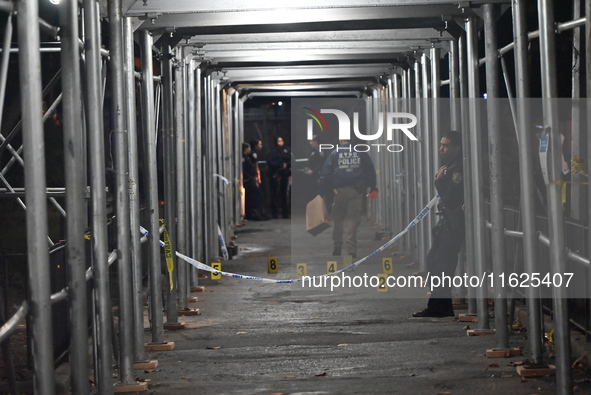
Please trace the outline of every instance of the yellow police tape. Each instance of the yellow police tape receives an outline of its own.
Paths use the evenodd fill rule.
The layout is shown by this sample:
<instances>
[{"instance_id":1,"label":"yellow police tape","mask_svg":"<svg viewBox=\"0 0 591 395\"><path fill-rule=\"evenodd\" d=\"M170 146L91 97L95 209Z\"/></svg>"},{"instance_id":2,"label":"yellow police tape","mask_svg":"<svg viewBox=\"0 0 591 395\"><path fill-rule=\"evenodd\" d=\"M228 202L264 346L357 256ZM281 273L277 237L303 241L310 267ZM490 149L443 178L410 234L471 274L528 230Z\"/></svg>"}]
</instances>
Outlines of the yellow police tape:
<instances>
[{"instance_id":1,"label":"yellow police tape","mask_svg":"<svg viewBox=\"0 0 591 395\"><path fill-rule=\"evenodd\" d=\"M585 161L580 159L577 155L573 155L573 157L571 160L571 174L580 174L587 175L587 174L584 170L583 164L584 166Z\"/></svg>"},{"instance_id":2,"label":"yellow police tape","mask_svg":"<svg viewBox=\"0 0 591 395\"><path fill-rule=\"evenodd\" d=\"M165 222L163 219L159 219L163 227L164 243L164 251L169 277L170 286L170 290L174 289L173 275L174 267L174 262L173 257L172 248L169 235L167 231Z\"/></svg>"},{"instance_id":3,"label":"yellow police tape","mask_svg":"<svg viewBox=\"0 0 591 395\"><path fill-rule=\"evenodd\" d=\"M563 207L563 210L567 200L567 184L590 185L589 184L588 182L561 181L553 181L548 184L549 185L557 185L561 184L561 193L562 209Z\"/></svg>"}]
</instances>

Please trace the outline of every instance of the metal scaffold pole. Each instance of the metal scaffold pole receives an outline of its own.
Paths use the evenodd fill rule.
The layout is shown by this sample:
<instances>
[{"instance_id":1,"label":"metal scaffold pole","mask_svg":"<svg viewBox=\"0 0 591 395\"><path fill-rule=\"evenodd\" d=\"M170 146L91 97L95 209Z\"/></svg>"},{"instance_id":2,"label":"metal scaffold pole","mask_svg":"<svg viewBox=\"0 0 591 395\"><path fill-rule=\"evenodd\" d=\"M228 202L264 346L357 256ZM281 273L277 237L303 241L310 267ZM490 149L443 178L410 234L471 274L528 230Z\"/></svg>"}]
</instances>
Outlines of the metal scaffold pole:
<instances>
[{"instance_id":1,"label":"metal scaffold pole","mask_svg":"<svg viewBox=\"0 0 591 395\"><path fill-rule=\"evenodd\" d=\"M150 310L152 333L152 343L163 343L162 288L161 260L159 238L159 211L158 188L155 119L152 51L153 39L149 32L144 30L141 34L141 50L142 90L142 125L146 171L146 210L148 222L148 228L150 292Z\"/></svg>"},{"instance_id":2,"label":"metal scaffold pole","mask_svg":"<svg viewBox=\"0 0 591 395\"><path fill-rule=\"evenodd\" d=\"M25 176L26 203L28 207L26 214L27 234L29 292L28 301L30 308L29 313L32 353L34 374L33 379L33 387L36 394L54 394L54 373L52 339L51 311L49 273L49 253L46 240L48 234L45 168L45 151L42 115L41 65L39 47L38 4L34 2L20 0L18 4L17 22L18 22L19 63L21 98L21 108L26 109L22 115L23 135L23 144L25 151Z\"/></svg>"},{"instance_id":3,"label":"metal scaffold pole","mask_svg":"<svg viewBox=\"0 0 591 395\"><path fill-rule=\"evenodd\" d=\"M0 63L0 126L2 123L3 117L4 103L6 95L6 86L10 55L10 51L3 50ZM13 33L13 23L12 21L14 13L10 12L8 15L5 23L3 39L2 48L9 48L11 44ZM4 140L4 136L2 136L2 140Z\"/></svg>"},{"instance_id":4,"label":"metal scaffold pole","mask_svg":"<svg viewBox=\"0 0 591 395\"><path fill-rule=\"evenodd\" d=\"M465 272L471 276L475 274L475 261L472 212L472 182L470 165L471 159L471 154L470 150L466 148L462 150L463 155L464 183L464 204L466 237L465 240ZM470 147L469 118L468 87L467 79L467 64L466 35L465 33L460 36L458 43L459 79L460 115L460 126L462 134L462 147ZM477 310L475 295L475 289L472 287L468 287L467 292L468 312L471 314L476 314Z\"/></svg>"},{"instance_id":5,"label":"metal scaffold pole","mask_svg":"<svg viewBox=\"0 0 591 395\"><path fill-rule=\"evenodd\" d=\"M459 40L451 40L449 44L448 65L449 63L449 92L450 130L463 131L461 115L460 86L460 67ZM458 264L456 270L456 274L461 275L468 272L468 270L465 253L466 249L466 241L460 251L458 259ZM467 290L464 285L458 289L457 297L463 301L467 295ZM464 173L465 174L465 166Z\"/></svg>"},{"instance_id":6,"label":"metal scaffold pole","mask_svg":"<svg viewBox=\"0 0 591 395\"><path fill-rule=\"evenodd\" d=\"M413 164L411 160L412 157L410 149L403 153L404 172L401 171L402 175L402 182L404 193L404 204L403 217L402 221L406 224L410 222L411 213L413 208L410 195L410 191L412 187L412 170ZM406 84L406 73L402 70L400 89L400 96L402 105L400 109L402 111L407 111L410 104L410 100L407 93ZM409 237L404 237L404 248L407 253L410 254L412 247L410 234Z\"/></svg>"},{"instance_id":7,"label":"metal scaffold pole","mask_svg":"<svg viewBox=\"0 0 591 395\"><path fill-rule=\"evenodd\" d=\"M393 159L393 166L390 173L391 177L390 180L394 205L392 213L394 217L392 233L396 232L404 226L403 217L403 179L401 176L403 168L403 157L400 155L395 155ZM404 111L400 104L404 101L409 102L409 98L405 97L406 95L407 73L403 71L404 75L394 74L391 76L394 78L389 80L390 82L392 94L390 101L392 105L389 111L400 112ZM396 134L394 142L401 143L403 137Z\"/></svg>"},{"instance_id":8,"label":"metal scaffold pole","mask_svg":"<svg viewBox=\"0 0 591 395\"><path fill-rule=\"evenodd\" d=\"M515 64L518 128L517 128L519 156L521 197L522 202L533 202L536 200L534 178L528 175L534 174L534 160L533 153L528 142L531 120L529 92L528 45L525 6L524 2L520 0L513 0L512 4L513 14L513 25L515 48ZM528 315L528 341L530 349L530 358L533 364L541 364L543 360L543 334L540 295L539 289L530 286L526 291L526 295ZM538 237L536 229L535 204L521 204L521 216L523 232L523 240L524 268L527 273L532 273L536 271Z\"/></svg>"},{"instance_id":9,"label":"metal scaffold pole","mask_svg":"<svg viewBox=\"0 0 591 395\"><path fill-rule=\"evenodd\" d=\"M450 106L450 129L460 131L461 129L460 94L459 56L459 41L454 39L449 42L449 78L450 82L449 86Z\"/></svg>"},{"instance_id":10,"label":"metal scaffold pole","mask_svg":"<svg viewBox=\"0 0 591 395\"><path fill-rule=\"evenodd\" d=\"M143 342L144 332L144 305L142 271L142 255L140 225L140 199L138 186L139 180L138 148L136 102L136 87L134 63L134 41L132 27L132 18L124 18L124 51L125 57L124 61L126 98L125 102L127 117L128 142L129 178L130 220L131 238L131 251L133 306L133 357L136 362L144 361L144 346Z\"/></svg>"},{"instance_id":11,"label":"metal scaffold pole","mask_svg":"<svg viewBox=\"0 0 591 395\"><path fill-rule=\"evenodd\" d=\"M234 90L232 95L233 121L233 125L234 129L233 134L234 148L233 146L234 156L234 174L232 188L234 198L233 223L235 225L240 224L241 207L240 186L241 165L242 159L241 152L241 142L242 132L240 122L240 102L239 91Z\"/></svg>"},{"instance_id":12,"label":"metal scaffold pole","mask_svg":"<svg viewBox=\"0 0 591 395\"><path fill-rule=\"evenodd\" d=\"M586 114L591 114L591 78L588 77L591 76L591 0L585 0L585 14L586 18L585 29L585 55L586 77L586 100L585 102ZM587 115L586 129L587 131L587 145L586 149L587 167L587 175L591 175L591 136L588 134L591 129L591 117ZM587 223L591 225L591 199L587 198ZM591 244L591 232L588 232L587 242L588 254ZM589 270L587 279L588 283L591 283L591 270ZM587 296L591 298L591 287L587 287L589 288ZM591 315L591 305L587 313ZM588 192L588 196L591 196L591 192ZM591 354L587 357L590 358Z\"/></svg>"},{"instance_id":13,"label":"metal scaffold pole","mask_svg":"<svg viewBox=\"0 0 591 395\"><path fill-rule=\"evenodd\" d=\"M417 166L417 152L421 149L420 145L413 144L409 148L407 153L408 159L408 167L405 174L408 179L408 196L409 202L408 221L412 221L412 213L416 213L419 205L418 198L418 184L420 180L420 175L414 170ZM411 94L412 83L410 70L403 70L403 78L402 83L404 95L404 112L412 111ZM414 232L409 234L410 246L409 254L413 256L417 256L419 239L416 233ZM424 264L419 261L420 266Z\"/></svg>"},{"instance_id":14,"label":"metal scaffold pole","mask_svg":"<svg viewBox=\"0 0 591 395\"><path fill-rule=\"evenodd\" d=\"M484 29L485 35L487 107L488 136L489 140L490 194L492 233L492 257L493 273L500 274L505 273L504 208L502 166L502 141L500 120L499 67L497 44L497 30L496 25L499 11L496 5L484 4ZM495 325L496 347L500 349L508 349L507 301L505 287L494 287Z\"/></svg>"},{"instance_id":15,"label":"metal scaffold pole","mask_svg":"<svg viewBox=\"0 0 591 395\"><path fill-rule=\"evenodd\" d=\"M473 222L475 275L480 276L485 272L486 257L485 252L485 238L484 203L482 195L483 188L482 171L482 155L480 155L482 144L482 134L480 124L480 104L478 99L480 94L479 73L479 64L477 38L477 30L475 17L471 17L466 20L467 65L469 108L469 128L464 135L469 134L469 146L464 146L464 150L470 150L470 167L471 184L464 187L471 193L472 210L466 212L467 217L471 217ZM478 324L479 329L489 329L489 322L487 292L487 287L481 287L476 290L476 297Z\"/></svg>"},{"instance_id":16,"label":"metal scaffold pole","mask_svg":"<svg viewBox=\"0 0 591 395\"><path fill-rule=\"evenodd\" d=\"M97 365L95 369L97 377L97 385L100 394L113 394L113 376L111 343L112 339L112 319L109 276L108 249L106 219L106 191L104 134L102 112L103 95L101 65L98 3L93 0L84 0L86 80L87 92L86 109L90 166L92 219L91 224L91 239L93 255L93 265L95 316L95 341L97 349Z\"/></svg>"},{"instance_id":17,"label":"metal scaffold pole","mask_svg":"<svg viewBox=\"0 0 591 395\"><path fill-rule=\"evenodd\" d=\"M161 48L162 92L162 148L163 152L164 216L172 253L170 258L173 263L174 269L172 273L166 276L167 280L166 324L178 324L178 278L177 261L175 253L177 249L176 214L176 176L177 172L175 160L176 154L176 135L174 126L173 93L173 86L174 80L172 59L173 55L170 43L164 39Z\"/></svg>"},{"instance_id":18,"label":"metal scaffold pole","mask_svg":"<svg viewBox=\"0 0 591 395\"><path fill-rule=\"evenodd\" d=\"M195 195L195 205L193 217L196 221L195 236L195 258L200 259L205 262L204 243L204 228L203 224L204 214L204 184L203 180L204 170L204 166L201 165L191 169L195 174L192 179L194 183L192 188ZM200 64L197 64L194 71L195 87L195 130L193 134L195 149L195 164L204 164L203 157L202 100L202 80ZM198 286L198 268L192 267L193 272L194 286Z\"/></svg>"},{"instance_id":19,"label":"metal scaffold pole","mask_svg":"<svg viewBox=\"0 0 591 395\"><path fill-rule=\"evenodd\" d=\"M544 121L544 133L549 143L549 153L548 174L550 183L547 187L551 272L561 274L565 272L566 264L564 215L561 201L562 177L561 143L558 114L556 105L553 101L557 99L555 44L555 26L552 0L538 0L538 17L540 29L540 35L542 90ZM555 332L554 336L556 353L557 383L557 394L572 394L572 388L570 340L569 333L569 322L566 291L560 287L553 287L553 305Z\"/></svg>"},{"instance_id":20,"label":"metal scaffold pole","mask_svg":"<svg viewBox=\"0 0 591 395\"><path fill-rule=\"evenodd\" d=\"M108 5L109 18L110 48L111 114L113 125L112 131L114 151L115 192L118 278L118 313L120 353L119 358L119 378L122 384L135 383L133 368L133 326L132 283L131 256L130 252L131 244L130 221L128 142L126 114L123 42L123 23L121 7L121 0L109 0Z\"/></svg>"},{"instance_id":21,"label":"metal scaffold pole","mask_svg":"<svg viewBox=\"0 0 591 395\"><path fill-rule=\"evenodd\" d=\"M221 96L222 96L220 84L217 79L212 79L213 104L211 113L212 123L213 145L212 150L215 154L215 159L214 171L208 177L213 180L213 184L212 193L213 191L214 213L213 220L210 224L211 234L213 235L213 239L211 247L213 256L219 257L218 226L222 227L224 201L223 194L223 182L217 177L214 178L214 174L223 174L223 162L224 158L222 141L223 130L221 122L222 111L221 104Z\"/></svg>"},{"instance_id":22,"label":"metal scaffold pole","mask_svg":"<svg viewBox=\"0 0 591 395\"><path fill-rule=\"evenodd\" d=\"M189 223L188 228L189 232L188 249L192 257L199 260L199 254L198 241L199 233L198 228L199 214L199 207L197 204L197 198L198 192L197 188L199 168L196 161L197 157L197 144L196 109L195 68L196 62L189 57L186 60L185 72L186 108L186 122L187 127L186 136L188 148L188 174L187 178L188 182L187 188L188 198L188 215ZM190 285L197 286L198 282L197 269L190 265L189 270Z\"/></svg>"},{"instance_id":23,"label":"metal scaffold pole","mask_svg":"<svg viewBox=\"0 0 591 395\"><path fill-rule=\"evenodd\" d=\"M174 69L176 83L175 88L174 105L175 109L174 113L176 142L176 163L177 173L176 192L177 226L177 251L184 254L188 254L187 199L187 184L186 180L187 162L187 132L185 126L185 104L187 101L185 90L186 83L184 78L186 65L182 56L182 51L177 48L177 58L180 60ZM178 290L178 310L188 310L188 300L189 292L187 279L188 267L188 263L183 261L177 261L177 267L175 268L177 272Z\"/></svg>"},{"instance_id":24,"label":"metal scaffold pole","mask_svg":"<svg viewBox=\"0 0 591 395\"><path fill-rule=\"evenodd\" d=\"M434 185L433 184L433 176L435 172L433 163L436 158L432 157L433 149L433 144L439 144L433 140L432 120L431 115L430 91L434 90L432 84L430 89L430 60L425 50L421 59L422 70L422 92L421 109L422 119L421 136L422 152L420 158L422 161L421 165L422 169L420 173L422 176L422 202L428 202L433 196ZM427 226L422 227L423 239L423 244L419 247L423 252L424 257L421 261L421 272L427 272L426 259L426 253L432 245L432 234L431 230L435 223L435 216L428 216L426 219ZM421 203L419 203L415 212L419 211Z\"/></svg>"},{"instance_id":25,"label":"metal scaffold pole","mask_svg":"<svg viewBox=\"0 0 591 395\"><path fill-rule=\"evenodd\" d=\"M90 392L89 378L88 333L88 319L86 270L87 266L84 235L86 228L87 207L84 197L85 187L85 173L79 170L85 168L84 143L83 134L81 84L78 15L78 2L71 0L60 3L61 41L61 59L63 74L62 82L63 100L64 165L66 194L66 207L68 215L66 216L67 238L68 296L70 319L70 357L72 393L77 394L86 394Z\"/></svg>"},{"instance_id":26,"label":"metal scaffold pole","mask_svg":"<svg viewBox=\"0 0 591 395\"><path fill-rule=\"evenodd\" d=\"M210 264L213 257L211 253L211 247L213 235L211 232L211 224L213 220L213 196L212 192L213 176L212 168L213 164L211 138L212 138L211 123L211 112L210 110L212 98L211 93L211 76L209 75L203 80L204 96L204 110L203 115L205 119L204 128L201 130L200 137L202 141L200 149L201 153L200 159L203 164L202 178L203 194L203 258L205 264Z\"/></svg>"},{"instance_id":27,"label":"metal scaffold pole","mask_svg":"<svg viewBox=\"0 0 591 395\"><path fill-rule=\"evenodd\" d=\"M440 74L440 48L430 48L430 57L431 65L430 69L431 73L431 100L428 101L431 103L431 128L430 133L431 165L427 172L431 178L440 166L437 165L439 157L439 148L441 129L441 109L440 104L441 100L440 91L440 85L441 81ZM433 179L430 180L431 188L431 193L428 199L431 199L436 192L436 189L433 184ZM434 220L435 216L431 216L433 226L436 221Z\"/></svg>"},{"instance_id":28,"label":"metal scaffold pole","mask_svg":"<svg viewBox=\"0 0 591 395\"><path fill-rule=\"evenodd\" d=\"M408 212L410 216L408 219L410 221L412 217L412 213L418 212L420 206L425 199L424 186L422 177L425 170L422 162L423 152L423 146L425 143L424 136L426 132L424 128L424 123L419 123L420 126L418 131L420 144L414 145L413 155L407 169L407 177L411 177L413 195L412 204ZM419 261L419 269L426 272L426 252L425 243L426 233L424 229L416 232L415 242L411 246L411 253L417 253ZM415 114L420 115L424 104L422 101L421 66L420 61L417 59L414 64L415 84ZM414 171L411 169L417 169Z\"/></svg>"}]
</instances>

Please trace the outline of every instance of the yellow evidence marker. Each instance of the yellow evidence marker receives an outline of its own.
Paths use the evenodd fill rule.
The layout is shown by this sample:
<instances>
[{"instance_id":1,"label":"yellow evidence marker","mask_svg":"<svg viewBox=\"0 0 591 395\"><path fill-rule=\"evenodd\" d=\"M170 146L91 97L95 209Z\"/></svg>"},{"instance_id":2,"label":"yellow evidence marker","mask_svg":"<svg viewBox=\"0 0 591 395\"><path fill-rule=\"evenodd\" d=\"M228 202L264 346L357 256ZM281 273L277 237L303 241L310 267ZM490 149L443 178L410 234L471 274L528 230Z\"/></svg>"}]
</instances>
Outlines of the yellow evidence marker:
<instances>
[{"instance_id":1,"label":"yellow evidence marker","mask_svg":"<svg viewBox=\"0 0 591 395\"><path fill-rule=\"evenodd\" d=\"M378 274L377 277L379 278L379 282L377 288L377 292L388 292L388 288L387 281L388 276L389 275L381 273L383 274Z\"/></svg>"},{"instance_id":2,"label":"yellow evidence marker","mask_svg":"<svg viewBox=\"0 0 591 395\"><path fill-rule=\"evenodd\" d=\"M277 257L269 257L268 260L268 273L278 273L278 261Z\"/></svg>"},{"instance_id":3,"label":"yellow evidence marker","mask_svg":"<svg viewBox=\"0 0 591 395\"><path fill-rule=\"evenodd\" d=\"M302 279L303 276L307 276L307 264L305 263L298 263L296 266L296 272L298 279Z\"/></svg>"},{"instance_id":4,"label":"yellow evidence marker","mask_svg":"<svg viewBox=\"0 0 591 395\"><path fill-rule=\"evenodd\" d=\"M383 258L382 259L383 273L387 274L391 274L393 273L393 269L392 258L390 257L385 257Z\"/></svg>"},{"instance_id":5,"label":"yellow evidence marker","mask_svg":"<svg viewBox=\"0 0 591 395\"><path fill-rule=\"evenodd\" d=\"M346 267L352 264L353 263L353 259L352 255L344 255L343 258L343 267ZM354 269L352 268L350 269L348 269L348 271L352 271Z\"/></svg>"},{"instance_id":6,"label":"yellow evidence marker","mask_svg":"<svg viewBox=\"0 0 591 395\"><path fill-rule=\"evenodd\" d=\"M213 262L211 265L212 268L216 270L220 271L222 270L222 266L221 262ZM220 280L222 279L222 275L217 273L211 272L211 279L214 280Z\"/></svg>"},{"instance_id":7,"label":"yellow evidence marker","mask_svg":"<svg viewBox=\"0 0 591 395\"><path fill-rule=\"evenodd\" d=\"M336 261L328 261L327 264L327 273L332 273L338 270L338 262Z\"/></svg>"}]
</instances>

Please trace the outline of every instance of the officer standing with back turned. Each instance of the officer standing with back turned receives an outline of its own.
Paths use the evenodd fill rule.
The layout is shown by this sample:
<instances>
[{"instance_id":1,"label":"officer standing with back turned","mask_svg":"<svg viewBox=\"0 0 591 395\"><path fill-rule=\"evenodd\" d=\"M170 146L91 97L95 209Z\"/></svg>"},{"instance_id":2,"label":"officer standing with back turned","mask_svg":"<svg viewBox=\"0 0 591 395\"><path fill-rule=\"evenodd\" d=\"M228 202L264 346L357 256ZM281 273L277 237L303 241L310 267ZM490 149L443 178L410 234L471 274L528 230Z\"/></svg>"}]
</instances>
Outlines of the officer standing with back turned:
<instances>
[{"instance_id":1,"label":"officer standing with back turned","mask_svg":"<svg viewBox=\"0 0 591 395\"><path fill-rule=\"evenodd\" d=\"M369 155L365 152L356 152L351 145L350 140L340 140L338 149L332 152L326 160L320 172L319 183L319 189L325 198L334 191L334 201L332 209L332 215L334 220L333 235L333 241L334 245L333 256L340 256L343 243L343 232L346 232L346 242L348 254L356 259L357 253L357 229L363 213L363 201L369 187L370 192L366 197L377 198L378 191L376 185L376 171Z\"/></svg>"}]
</instances>

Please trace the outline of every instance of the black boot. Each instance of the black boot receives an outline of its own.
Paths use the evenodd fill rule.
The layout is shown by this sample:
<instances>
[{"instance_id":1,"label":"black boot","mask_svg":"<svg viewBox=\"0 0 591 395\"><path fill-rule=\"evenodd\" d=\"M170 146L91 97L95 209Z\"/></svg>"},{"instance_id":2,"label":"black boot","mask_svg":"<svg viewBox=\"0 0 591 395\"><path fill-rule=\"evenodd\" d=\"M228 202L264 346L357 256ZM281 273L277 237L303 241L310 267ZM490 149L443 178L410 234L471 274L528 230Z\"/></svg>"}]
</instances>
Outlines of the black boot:
<instances>
[{"instance_id":1,"label":"black boot","mask_svg":"<svg viewBox=\"0 0 591 395\"><path fill-rule=\"evenodd\" d=\"M332 255L335 256L340 256L341 254L341 247L343 246L339 245L335 245Z\"/></svg>"}]
</instances>

